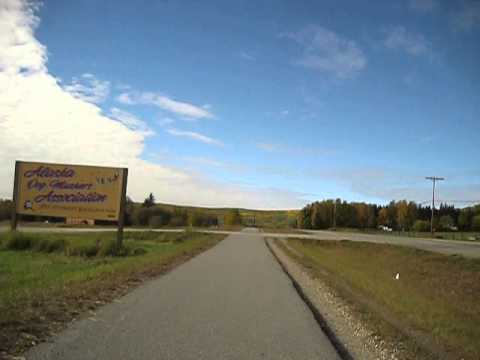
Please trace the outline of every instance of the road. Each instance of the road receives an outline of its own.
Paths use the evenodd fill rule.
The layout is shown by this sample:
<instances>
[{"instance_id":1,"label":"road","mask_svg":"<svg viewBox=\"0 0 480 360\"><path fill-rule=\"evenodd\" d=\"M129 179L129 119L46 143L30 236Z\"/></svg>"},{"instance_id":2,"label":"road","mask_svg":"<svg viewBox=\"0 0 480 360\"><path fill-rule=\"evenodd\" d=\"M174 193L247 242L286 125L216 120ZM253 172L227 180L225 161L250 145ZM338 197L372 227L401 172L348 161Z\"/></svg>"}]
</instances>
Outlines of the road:
<instances>
[{"instance_id":1,"label":"road","mask_svg":"<svg viewBox=\"0 0 480 360\"><path fill-rule=\"evenodd\" d=\"M321 240L342 240L359 241L375 243L381 243L408 246L434 252L450 255L460 255L471 258L480 258L480 242L472 242L452 240L447 240L405 237L405 236L388 235L374 234L376 235L356 233L313 230L303 230L303 234L285 233L272 233L262 232L263 237L292 238L303 238ZM33 232L84 232L115 231L111 228L79 228L47 227L39 227L29 226L20 228L20 231ZM196 229L198 231L207 233L236 234L239 232L231 231L207 230ZM166 232L182 232L186 230L182 229L154 229L151 231ZM151 229L131 228L126 228L125 232L134 231L144 231ZM8 226L0 226L0 233L8 230Z\"/></svg>"},{"instance_id":2,"label":"road","mask_svg":"<svg viewBox=\"0 0 480 360\"><path fill-rule=\"evenodd\" d=\"M76 322L49 343L40 344L26 354L27 359L184 359L339 359L337 353L316 322L310 311L298 295L289 280L264 244L261 234L252 229L247 229L239 233L233 234L213 248L201 254L167 274L143 285L120 299L99 309L96 315Z\"/></svg>"},{"instance_id":3,"label":"road","mask_svg":"<svg viewBox=\"0 0 480 360\"><path fill-rule=\"evenodd\" d=\"M472 242L452 240L429 239L421 238L413 238L404 236L388 235L375 235L343 232L327 231L319 231L313 230L311 231L304 231L308 234L307 237L319 240L341 240L343 239L353 241L400 245L403 246L407 246L429 251L450 255L456 254L472 258L480 258L480 242Z\"/></svg>"}]
</instances>

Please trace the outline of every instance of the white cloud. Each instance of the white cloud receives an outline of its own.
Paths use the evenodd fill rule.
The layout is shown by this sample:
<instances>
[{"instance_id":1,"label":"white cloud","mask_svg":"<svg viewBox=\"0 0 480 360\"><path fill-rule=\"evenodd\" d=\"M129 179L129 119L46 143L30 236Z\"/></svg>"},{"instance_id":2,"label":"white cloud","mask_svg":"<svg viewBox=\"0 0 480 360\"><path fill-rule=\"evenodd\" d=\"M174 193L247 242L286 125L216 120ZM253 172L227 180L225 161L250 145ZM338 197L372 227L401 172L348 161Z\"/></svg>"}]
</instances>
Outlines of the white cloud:
<instances>
[{"instance_id":1,"label":"white cloud","mask_svg":"<svg viewBox=\"0 0 480 360\"><path fill-rule=\"evenodd\" d=\"M55 77L48 73L46 65L46 48L34 38L34 30L39 21L30 7L16 0L2 0L0 5L0 198L11 197L13 185L13 172L15 160L37 161L116 166L125 166L129 168L128 194L137 200L142 200L151 190L161 202L206 206L228 206L272 209L300 207L304 202L303 194L276 189L250 187L213 181L203 176L146 161L141 158L144 148L145 133L137 128L139 123L132 127L132 118L129 118L128 126L113 118L114 115L125 114L114 111L107 117L98 106L74 96L62 88Z\"/></svg>"},{"instance_id":2,"label":"white cloud","mask_svg":"<svg viewBox=\"0 0 480 360\"><path fill-rule=\"evenodd\" d=\"M110 117L120 122L128 128L132 130L137 131L141 133L146 136L153 135L154 133L143 120L141 120L134 115L124 110L114 107L110 109Z\"/></svg>"},{"instance_id":3,"label":"white cloud","mask_svg":"<svg viewBox=\"0 0 480 360\"><path fill-rule=\"evenodd\" d=\"M174 136L181 137L186 137L196 141L202 142L206 144L219 146L223 146L223 143L221 141L196 132L179 130L179 129L172 128L167 130L167 133Z\"/></svg>"},{"instance_id":4,"label":"white cloud","mask_svg":"<svg viewBox=\"0 0 480 360\"><path fill-rule=\"evenodd\" d=\"M34 15L34 8L17 1L3 0L0 4L0 29L7 29L10 31L0 31L0 71L4 74L8 74L13 75L19 73L31 72L44 70L47 57L46 48L34 38L33 30L38 24L39 20Z\"/></svg>"},{"instance_id":5,"label":"white cloud","mask_svg":"<svg viewBox=\"0 0 480 360\"><path fill-rule=\"evenodd\" d=\"M246 52L243 51L239 53L239 56L243 59L249 61L254 61L257 59L254 56Z\"/></svg>"},{"instance_id":6,"label":"white cloud","mask_svg":"<svg viewBox=\"0 0 480 360\"><path fill-rule=\"evenodd\" d=\"M407 31L405 27L401 26L395 26L385 31L386 39L385 37L384 44L387 48L405 51L408 55L416 56L432 54L431 45L430 43L423 35L414 33Z\"/></svg>"},{"instance_id":7,"label":"white cloud","mask_svg":"<svg viewBox=\"0 0 480 360\"><path fill-rule=\"evenodd\" d=\"M93 74L87 73L83 73L80 78L74 77L71 83L63 87L64 89L75 97L84 101L93 103L97 104L103 102L108 96L110 92L110 84L108 81L104 81L97 79Z\"/></svg>"},{"instance_id":8,"label":"white cloud","mask_svg":"<svg viewBox=\"0 0 480 360\"><path fill-rule=\"evenodd\" d=\"M116 97L116 100L120 103L127 105L132 105L136 104L129 93L122 93Z\"/></svg>"},{"instance_id":9,"label":"white cloud","mask_svg":"<svg viewBox=\"0 0 480 360\"><path fill-rule=\"evenodd\" d=\"M423 13L431 12L433 10L437 7L437 3L436 0L410 0L410 1L409 5L411 9L418 12Z\"/></svg>"},{"instance_id":10,"label":"white cloud","mask_svg":"<svg viewBox=\"0 0 480 360\"><path fill-rule=\"evenodd\" d=\"M346 39L330 30L319 26L311 25L298 32L281 35L283 37L289 38L295 41L301 45L303 49L303 53L302 57L295 61L295 64L327 73L341 79L352 78L367 66L367 60L363 52L354 41Z\"/></svg>"},{"instance_id":11,"label":"white cloud","mask_svg":"<svg viewBox=\"0 0 480 360\"><path fill-rule=\"evenodd\" d=\"M471 0L465 0L461 2L461 9L452 15L452 19L454 28L458 31L470 31L476 26L480 25L480 2Z\"/></svg>"},{"instance_id":12,"label":"white cloud","mask_svg":"<svg viewBox=\"0 0 480 360\"><path fill-rule=\"evenodd\" d=\"M116 100L122 103L132 105L140 104L149 105L153 105L171 113L193 119L209 118L213 118L213 114L209 110L209 105L201 107L185 102L174 100L164 95L151 92L126 92L119 95Z\"/></svg>"}]
</instances>

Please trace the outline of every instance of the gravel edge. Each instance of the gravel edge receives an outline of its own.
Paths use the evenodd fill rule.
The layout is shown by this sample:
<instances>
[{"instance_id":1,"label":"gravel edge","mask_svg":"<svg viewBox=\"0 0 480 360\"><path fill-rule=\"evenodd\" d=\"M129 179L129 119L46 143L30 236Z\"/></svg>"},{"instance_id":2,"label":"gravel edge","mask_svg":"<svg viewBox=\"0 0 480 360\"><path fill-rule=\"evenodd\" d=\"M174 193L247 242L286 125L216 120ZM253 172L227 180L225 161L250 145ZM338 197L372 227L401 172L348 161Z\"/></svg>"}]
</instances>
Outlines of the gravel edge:
<instances>
[{"instance_id":1,"label":"gravel edge","mask_svg":"<svg viewBox=\"0 0 480 360\"><path fill-rule=\"evenodd\" d=\"M312 277L304 268L288 255L275 243L274 239L266 238L265 243L286 273L291 279L295 288L312 312L317 321L343 359L387 360L398 360L399 350L376 334L357 316L352 308L329 286L320 279ZM285 240L278 240L283 242L287 247Z\"/></svg>"}]
</instances>

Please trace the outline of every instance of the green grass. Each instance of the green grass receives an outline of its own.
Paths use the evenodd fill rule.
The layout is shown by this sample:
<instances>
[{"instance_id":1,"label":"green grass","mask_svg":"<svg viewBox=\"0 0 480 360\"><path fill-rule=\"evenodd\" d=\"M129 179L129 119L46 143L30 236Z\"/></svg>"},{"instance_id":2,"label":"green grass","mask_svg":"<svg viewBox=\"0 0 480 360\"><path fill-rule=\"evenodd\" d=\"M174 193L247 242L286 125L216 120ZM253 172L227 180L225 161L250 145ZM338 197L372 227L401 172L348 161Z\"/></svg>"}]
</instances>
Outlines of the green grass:
<instances>
[{"instance_id":1,"label":"green grass","mask_svg":"<svg viewBox=\"0 0 480 360\"><path fill-rule=\"evenodd\" d=\"M305 257L297 259L312 270L315 275L323 278L353 302L360 302L367 312L389 323L405 334L426 339L426 343L441 351L448 351L460 357L475 359L480 358L480 259L467 259L457 256L447 256L399 246L344 241L336 242L295 239L287 243ZM400 280L393 279L396 273L400 274Z\"/></svg>"},{"instance_id":2,"label":"green grass","mask_svg":"<svg viewBox=\"0 0 480 360\"><path fill-rule=\"evenodd\" d=\"M96 298L112 300L120 287L120 295L128 287L144 279L161 273L172 263L189 257L215 244L222 239L224 235L188 232L184 233L131 232L125 233L124 245L129 251L118 257L109 256L108 244L114 243L115 232L101 233L50 234L18 234L15 238L7 234L0 234L0 322L0 350L18 351L15 337L27 328L34 328L46 318L66 317L65 321L72 317L64 314L74 314L85 310L85 304L92 304ZM51 247L54 244L62 244Z\"/></svg>"}]
</instances>

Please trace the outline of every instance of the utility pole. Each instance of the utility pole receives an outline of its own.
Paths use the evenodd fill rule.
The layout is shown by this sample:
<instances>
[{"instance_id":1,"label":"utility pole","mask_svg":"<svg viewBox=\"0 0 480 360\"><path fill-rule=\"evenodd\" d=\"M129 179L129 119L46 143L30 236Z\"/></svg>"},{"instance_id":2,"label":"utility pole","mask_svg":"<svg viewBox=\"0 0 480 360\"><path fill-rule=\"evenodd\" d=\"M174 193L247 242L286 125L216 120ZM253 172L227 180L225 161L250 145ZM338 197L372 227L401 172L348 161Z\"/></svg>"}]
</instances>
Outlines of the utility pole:
<instances>
[{"instance_id":1,"label":"utility pole","mask_svg":"<svg viewBox=\"0 0 480 360\"><path fill-rule=\"evenodd\" d=\"M335 231L336 229L336 200L334 200L333 216L333 227Z\"/></svg>"},{"instance_id":2,"label":"utility pole","mask_svg":"<svg viewBox=\"0 0 480 360\"><path fill-rule=\"evenodd\" d=\"M435 199L435 189L436 181L440 181L445 180L444 178L440 177L436 177L432 176L434 177L426 177L427 180L431 180L433 184L432 193L432 199L431 218L431 232L432 236L434 232L433 221L434 223L434 219Z\"/></svg>"}]
</instances>

